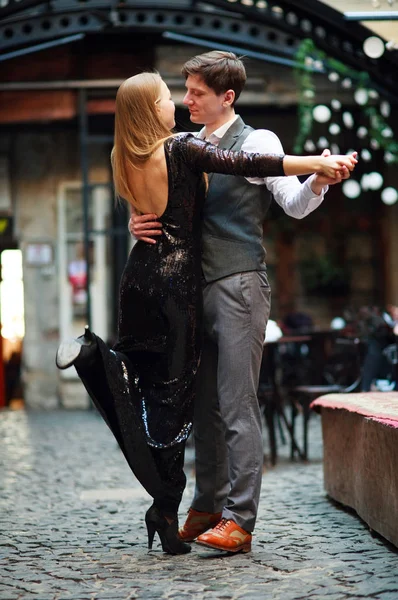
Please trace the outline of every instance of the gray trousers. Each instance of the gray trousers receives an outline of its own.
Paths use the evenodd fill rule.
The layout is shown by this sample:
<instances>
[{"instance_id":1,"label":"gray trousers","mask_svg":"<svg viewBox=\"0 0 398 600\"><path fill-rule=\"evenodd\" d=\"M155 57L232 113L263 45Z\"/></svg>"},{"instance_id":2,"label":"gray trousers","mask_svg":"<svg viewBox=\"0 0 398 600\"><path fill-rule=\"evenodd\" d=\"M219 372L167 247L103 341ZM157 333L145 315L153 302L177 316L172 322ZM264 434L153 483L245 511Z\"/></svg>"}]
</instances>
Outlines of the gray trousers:
<instances>
[{"instance_id":1,"label":"gray trousers","mask_svg":"<svg viewBox=\"0 0 398 600\"><path fill-rule=\"evenodd\" d=\"M263 461L263 448L260 412L257 397L257 391L265 331L270 309L270 289L265 272L250 271L233 275L206 285L204 289L204 309L205 339L198 379L198 392L195 407L194 432L196 464L196 487L192 507L197 510L215 513L222 511L223 518L232 519L245 530L250 532L254 529L260 493Z\"/></svg>"}]
</instances>

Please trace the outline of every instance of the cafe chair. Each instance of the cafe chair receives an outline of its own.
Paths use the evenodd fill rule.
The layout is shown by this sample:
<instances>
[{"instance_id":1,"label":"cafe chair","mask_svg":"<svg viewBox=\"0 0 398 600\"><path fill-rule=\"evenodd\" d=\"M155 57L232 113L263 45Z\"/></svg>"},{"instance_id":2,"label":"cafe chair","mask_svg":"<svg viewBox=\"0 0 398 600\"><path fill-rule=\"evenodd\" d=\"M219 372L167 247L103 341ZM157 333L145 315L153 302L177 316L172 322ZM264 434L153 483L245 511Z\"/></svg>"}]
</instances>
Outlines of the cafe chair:
<instances>
[{"instance_id":1,"label":"cafe chair","mask_svg":"<svg viewBox=\"0 0 398 600\"><path fill-rule=\"evenodd\" d=\"M303 446L301 455L304 460L308 460L308 424L310 416L310 405L313 400L320 396L331 393L349 393L357 391L360 385L362 376L361 371L362 362L361 341L356 338L337 338L334 343L334 351L326 362L322 371L322 378L326 383L317 385L305 384L296 385L288 390L291 401L291 423L293 434L292 439L295 439L296 416L301 412L303 421ZM298 448L291 444L291 459L293 459Z\"/></svg>"},{"instance_id":2,"label":"cafe chair","mask_svg":"<svg viewBox=\"0 0 398 600\"><path fill-rule=\"evenodd\" d=\"M263 354L257 395L259 404L265 423L267 429L270 449L270 462L272 466L276 465L278 444L277 433L282 444L286 444L286 438L285 433L290 439L291 445L301 458L303 458L302 452L294 438L291 424L285 412L285 403L278 384L276 372L278 370L275 350L274 346L268 345Z\"/></svg>"}]
</instances>

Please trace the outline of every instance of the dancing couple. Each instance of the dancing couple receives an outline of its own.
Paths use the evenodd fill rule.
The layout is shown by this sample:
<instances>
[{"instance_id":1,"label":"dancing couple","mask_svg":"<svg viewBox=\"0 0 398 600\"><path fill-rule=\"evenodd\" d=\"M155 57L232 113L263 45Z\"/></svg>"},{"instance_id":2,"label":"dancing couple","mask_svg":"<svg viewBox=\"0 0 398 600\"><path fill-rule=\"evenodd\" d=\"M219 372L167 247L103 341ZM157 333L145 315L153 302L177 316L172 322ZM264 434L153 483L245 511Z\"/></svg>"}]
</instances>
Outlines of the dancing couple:
<instances>
[{"instance_id":1,"label":"dancing couple","mask_svg":"<svg viewBox=\"0 0 398 600\"><path fill-rule=\"evenodd\" d=\"M206 546L234 552L250 550L260 490L262 457L261 423L256 395L264 332L269 312L270 291L266 276L262 243L262 226L269 203L267 187L287 213L300 219L321 203L327 186L347 178L357 162L355 156L286 156L277 137L270 132L255 132L235 114L234 106L247 78L242 62L232 53L212 52L192 58L183 67L187 90L186 102L193 122L206 125L199 135L173 133L175 108L167 85L157 73L140 73L122 83L116 97L114 148L111 155L116 195L131 204L133 215L130 226L139 239L130 254L121 279L117 343L111 349L89 329L79 339L62 342L57 352L56 363L61 370L74 365L96 407L112 431L132 471L154 501L145 516L150 549L156 532L166 553L187 554L193 539ZM184 526L178 531L178 510L186 482L183 469L185 445L194 421L197 483L195 497ZM314 174L302 185L294 175Z\"/></svg>"}]
</instances>

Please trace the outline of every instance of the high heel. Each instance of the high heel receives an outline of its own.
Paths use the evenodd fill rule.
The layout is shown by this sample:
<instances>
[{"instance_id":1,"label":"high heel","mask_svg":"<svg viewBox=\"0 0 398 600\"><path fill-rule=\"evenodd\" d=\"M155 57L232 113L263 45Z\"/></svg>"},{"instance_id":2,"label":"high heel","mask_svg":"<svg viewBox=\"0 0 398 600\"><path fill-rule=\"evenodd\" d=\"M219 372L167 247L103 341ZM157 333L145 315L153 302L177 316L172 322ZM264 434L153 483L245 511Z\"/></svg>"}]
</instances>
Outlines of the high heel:
<instances>
[{"instance_id":1,"label":"high heel","mask_svg":"<svg viewBox=\"0 0 398 600\"><path fill-rule=\"evenodd\" d=\"M172 555L189 553L191 550L190 545L183 542L178 536L178 521L177 517L170 523L154 504L148 510L145 516L145 520L148 534L148 549L151 551L155 532L158 533L161 543L163 551Z\"/></svg>"},{"instance_id":2,"label":"high heel","mask_svg":"<svg viewBox=\"0 0 398 600\"><path fill-rule=\"evenodd\" d=\"M59 369L66 369L73 365L79 367L89 366L94 360L97 348L97 343L94 335L86 325L84 335L74 339L70 339L62 342L58 348L56 355L56 364Z\"/></svg>"}]
</instances>

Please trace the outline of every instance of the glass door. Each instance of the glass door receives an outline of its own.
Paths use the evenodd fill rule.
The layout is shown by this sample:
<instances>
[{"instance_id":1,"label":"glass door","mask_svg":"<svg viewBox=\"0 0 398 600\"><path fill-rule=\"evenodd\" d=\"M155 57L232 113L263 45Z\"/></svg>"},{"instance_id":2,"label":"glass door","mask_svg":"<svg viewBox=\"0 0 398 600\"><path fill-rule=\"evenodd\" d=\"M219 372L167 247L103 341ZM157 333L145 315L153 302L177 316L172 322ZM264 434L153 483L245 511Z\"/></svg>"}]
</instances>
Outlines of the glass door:
<instances>
[{"instance_id":1,"label":"glass door","mask_svg":"<svg viewBox=\"0 0 398 600\"><path fill-rule=\"evenodd\" d=\"M58 263L60 326L60 340L79 336L83 334L87 319L87 288L86 284L87 268L84 252L82 189L81 182L67 182L60 185L58 197ZM110 228L111 206L109 195L109 185L96 185L91 188L89 203L90 286L91 312L90 319L93 330L106 341L109 337L111 318L111 306L110 297L111 291L110 238L107 234ZM61 376L68 379L78 378L75 369L71 368L61 372Z\"/></svg>"}]
</instances>

